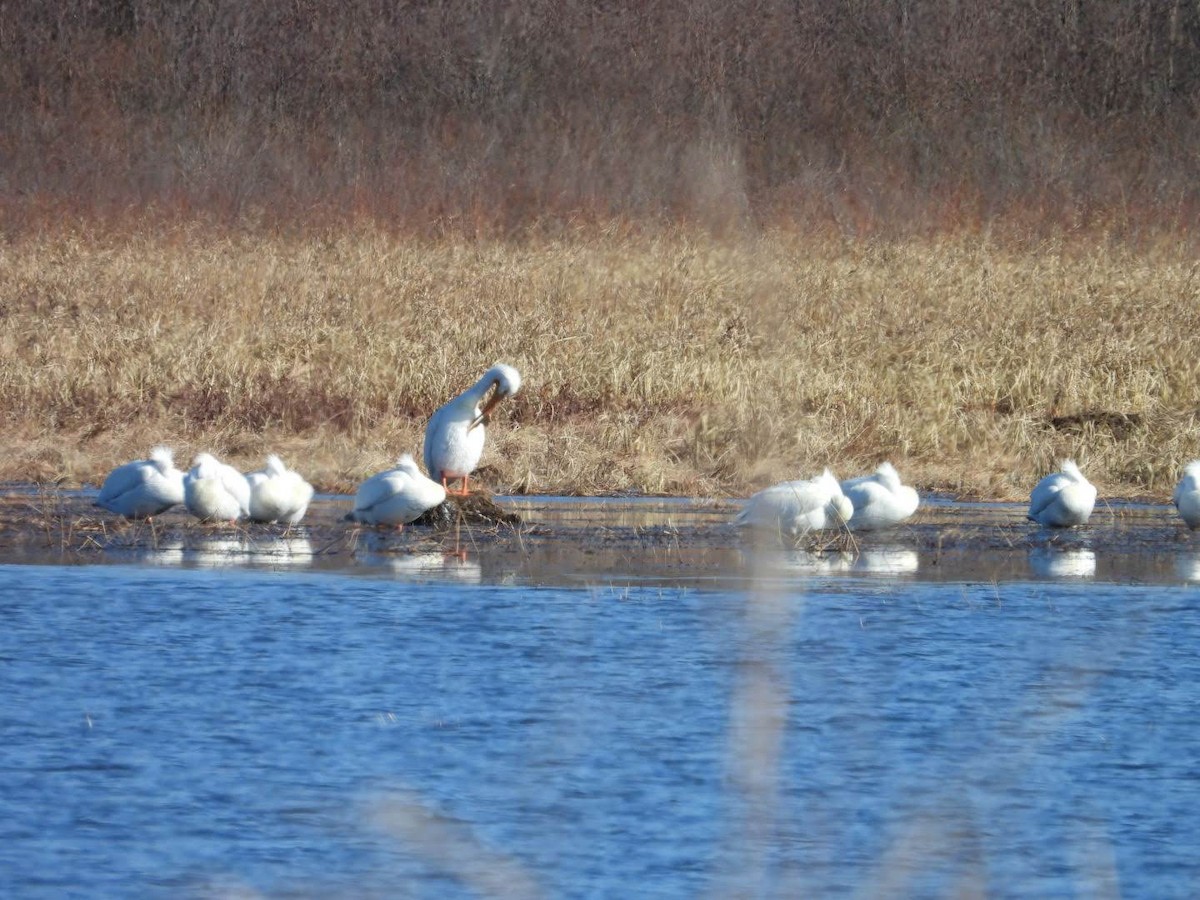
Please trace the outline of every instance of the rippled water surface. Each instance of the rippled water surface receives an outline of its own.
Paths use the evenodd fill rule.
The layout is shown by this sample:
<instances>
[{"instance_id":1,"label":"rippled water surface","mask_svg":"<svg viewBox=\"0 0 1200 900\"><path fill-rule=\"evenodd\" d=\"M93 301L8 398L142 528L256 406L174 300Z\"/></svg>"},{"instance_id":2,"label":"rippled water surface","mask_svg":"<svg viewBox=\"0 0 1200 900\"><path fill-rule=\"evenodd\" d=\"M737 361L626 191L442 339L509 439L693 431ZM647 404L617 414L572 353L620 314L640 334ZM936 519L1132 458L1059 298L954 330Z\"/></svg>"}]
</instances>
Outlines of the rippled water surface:
<instances>
[{"instance_id":1,"label":"rippled water surface","mask_svg":"<svg viewBox=\"0 0 1200 900\"><path fill-rule=\"evenodd\" d=\"M1194 897L1200 889L1200 665L1197 590L1185 584L1090 583L1050 570L1043 581L922 581L899 569L831 574L799 562L790 574L700 588L647 582L539 585L522 577L491 580L469 563L381 568L358 574L110 565L0 567L0 896L596 897L799 896Z\"/></svg>"}]
</instances>

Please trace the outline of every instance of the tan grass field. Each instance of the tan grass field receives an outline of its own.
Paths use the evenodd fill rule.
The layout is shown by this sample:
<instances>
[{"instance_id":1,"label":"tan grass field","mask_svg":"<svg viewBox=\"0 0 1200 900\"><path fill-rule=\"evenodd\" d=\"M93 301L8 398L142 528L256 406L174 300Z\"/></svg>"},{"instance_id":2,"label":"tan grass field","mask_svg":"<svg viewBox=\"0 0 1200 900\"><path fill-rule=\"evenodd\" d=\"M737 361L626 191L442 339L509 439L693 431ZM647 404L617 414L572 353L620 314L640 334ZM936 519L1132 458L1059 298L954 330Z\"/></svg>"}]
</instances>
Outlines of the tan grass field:
<instances>
[{"instance_id":1,"label":"tan grass field","mask_svg":"<svg viewBox=\"0 0 1200 900\"><path fill-rule=\"evenodd\" d=\"M1200 285L1193 248L1165 241L1133 250L1093 238L1024 245L978 237L846 242L785 231L720 239L696 233L601 230L511 243L409 239L366 228L301 238L150 226L114 233L65 226L0 244L0 395L5 423L0 479L95 485L111 467L166 442L184 465L198 450L211 450L248 470L276 451L323 490L344 491L406 450L418 455L428 414L500 359L520 368L526 385L492 420L481 480L494 491L585 494L627 491L688 495L743 495L775 480L813 475L826 465L845 478L890 458L916 487L962 496L1018 499L1062 457L1074 456L1106 496L1168 497L1184 462L1199 455Z\"/></svg>"}]
</instances>

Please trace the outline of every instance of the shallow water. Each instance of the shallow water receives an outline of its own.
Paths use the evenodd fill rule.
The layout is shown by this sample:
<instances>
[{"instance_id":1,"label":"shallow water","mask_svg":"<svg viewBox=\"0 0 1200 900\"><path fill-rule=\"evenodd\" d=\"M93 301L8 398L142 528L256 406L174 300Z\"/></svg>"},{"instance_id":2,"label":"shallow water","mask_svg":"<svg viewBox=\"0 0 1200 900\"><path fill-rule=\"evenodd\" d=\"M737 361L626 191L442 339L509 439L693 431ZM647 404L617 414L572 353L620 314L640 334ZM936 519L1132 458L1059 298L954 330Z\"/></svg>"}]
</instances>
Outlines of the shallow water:
<instances>
[{"instance_id":1,"label":"shallow water","mask_svg":"<svg viewBox=\"0 0 1200 900\"><path fill-rule=\"evenodd\" d=\"M122 521L93 508L94 491L40 492L28 486L0 490L0 562L77 565L140 564L169 567L334 572L435 581L553 584L614 583L745 589L770 575L786 581L816 575L907 577L928 581L1074 580L1099 582L1180 584L1200 581L1200 534L1188 532L1170 507L1128 503L1102 504L1087 528L1065 531L1038 528L1025 520L1022 504L962 503L927 496L914 519L895 529L808 540L802 548L784 547L776 536L754 538L729 524L738 502L697 499L517 497L495 499L525 520L523 526L461 526L441 531L412 527L401 533L361 528L341 521L351 499L333 495L318 496L302 526L283 533L277 526L203 526L176 509L152 523Z\"/></svg>"},{"instance_id":2,"label":"shallow water","mask_svg":"<svg viewBox=\"0 0 1200 900\"><path fill-rule=\"evenodd\" d=\"M1192 819L1200 797L1198 596L1179 569L1191 545L1127 578L1107 544L1020 548L982 577L954 577L955 556L883 541L842 556L708 543L695 558L685 542L620 540L599 546L475 547L462 559L420 546L360 548L327 571L308 538L254 538L250 554L244 537L201 537L142 553L138 565L0 565L0 896L601 897L781 896L1194 896L1200 886L1200 840ZM72 561L112 563L114 555L72 555Z\"/></svg>"}]
</instances>

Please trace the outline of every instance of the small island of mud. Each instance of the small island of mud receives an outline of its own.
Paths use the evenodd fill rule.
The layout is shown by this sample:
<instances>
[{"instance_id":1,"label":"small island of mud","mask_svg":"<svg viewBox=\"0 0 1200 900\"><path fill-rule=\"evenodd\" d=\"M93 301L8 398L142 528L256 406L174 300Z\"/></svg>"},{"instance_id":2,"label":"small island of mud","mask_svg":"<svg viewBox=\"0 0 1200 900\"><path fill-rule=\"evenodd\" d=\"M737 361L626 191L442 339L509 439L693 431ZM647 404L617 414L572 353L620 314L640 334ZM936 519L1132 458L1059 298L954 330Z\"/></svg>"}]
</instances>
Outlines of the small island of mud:
<instances>
[{"instance_id":1,"label":"small island of mud","mask_svg":"<svg viewBox=\"0 0 1200 900\"><path fill-rule=\"evenodd\" d=\"M1167 507L1127 504L1100 507L1086 528L1045 530L1027 521L1020 504L967 504L931 499L907 524L877 532L821 531L792 542L775 535L745 531L731 524L737 501L637 498L451 497L423 521L398 529L343 522L350 498L324 495L315 499L303 523L293 527L249 523L209 525L196 522L181 507L146 521L128 521L93 506L93 493L19 486L0 492L0 562L71 564L143 563L218 566L249 565L317 570L356 571L379 566L437 576L469 568L476 577L544 582L570 577L613 582L644 577L713 584L767 574L869 573L939 580L990 581L1060 573L1114 580L1190 580L1192 571L1200 577L1200 543Z\"/></svg>"}]
</instances>

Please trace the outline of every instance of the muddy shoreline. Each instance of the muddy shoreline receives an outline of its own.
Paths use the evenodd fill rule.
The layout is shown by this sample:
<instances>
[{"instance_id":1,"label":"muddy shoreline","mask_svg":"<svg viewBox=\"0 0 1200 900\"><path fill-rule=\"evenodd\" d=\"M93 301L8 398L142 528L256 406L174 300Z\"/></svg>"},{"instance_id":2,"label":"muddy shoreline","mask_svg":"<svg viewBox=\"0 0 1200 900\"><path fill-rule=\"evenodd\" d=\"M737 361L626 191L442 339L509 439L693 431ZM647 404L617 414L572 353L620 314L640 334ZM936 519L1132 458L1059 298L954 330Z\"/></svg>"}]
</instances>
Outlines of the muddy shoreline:
<instances>
[{"instance_id":1,"label":"muddy shoreline","mask_svg":"<svg viewBox=\"0 0 1200 900\"><path fill-rule=\"evenodd\" d=\"M1024 505L1007 503L961 503L930 498L910 523L878 533L813 535L795 547L740 531L729 523L738 502L661 498L497 497L496 516L478 515L479 509L453 510L436 525L381 530L343 521L350 497L318 495L301 527L199 524L179 508L148 522L130 522L93 506L94 492L12 487L0 492L0 563L75 564L160 564L215 568L240 566L403 575L437 581L463 579L534 584L655 582L715 584L827 574L903 577L970 582L1062 578L1181 583L1200 579L1200 535L1192 536L1169 507L1122 503L1100 506L1088 527L1064 532L1041 529L1024 519Z\"/></svg>"}]
</instances>

